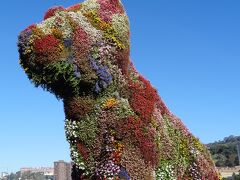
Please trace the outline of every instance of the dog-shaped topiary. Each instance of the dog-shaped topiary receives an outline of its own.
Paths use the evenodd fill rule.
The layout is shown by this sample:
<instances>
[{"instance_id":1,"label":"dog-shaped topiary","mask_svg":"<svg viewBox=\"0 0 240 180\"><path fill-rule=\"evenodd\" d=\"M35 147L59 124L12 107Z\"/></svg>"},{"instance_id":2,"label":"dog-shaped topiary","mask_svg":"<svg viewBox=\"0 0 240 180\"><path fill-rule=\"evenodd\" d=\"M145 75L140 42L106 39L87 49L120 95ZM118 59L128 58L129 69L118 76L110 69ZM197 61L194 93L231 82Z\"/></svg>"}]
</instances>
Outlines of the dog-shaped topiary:
<instances>
[{"instance_id":1,"label":"dog-shaped topiary","mask_svg":"<svg viewBox=\"0 0 240 180\"><path fill-rule=\"evenodd\" d=\"M217 180L219 177L208 151L188 130L177 117L170 112L149 82L138 73L131 62L129 56L130 49L129 34L129 21L122 4L119 0L87 0L82 3L68 8L56 7L49 9L44 17L44 22L32 25L20 33L18 44L20 56L20 63L29 78L36 86L40 86L56 95L56 97L63 100L66 117L65 127L67 140L70 144L73 164L72 176L73 180L88 179L116 179L150 180L154 179L165 180L177 179L182 180L188 179L199 180Z\"/></svg>"}]
</instances>

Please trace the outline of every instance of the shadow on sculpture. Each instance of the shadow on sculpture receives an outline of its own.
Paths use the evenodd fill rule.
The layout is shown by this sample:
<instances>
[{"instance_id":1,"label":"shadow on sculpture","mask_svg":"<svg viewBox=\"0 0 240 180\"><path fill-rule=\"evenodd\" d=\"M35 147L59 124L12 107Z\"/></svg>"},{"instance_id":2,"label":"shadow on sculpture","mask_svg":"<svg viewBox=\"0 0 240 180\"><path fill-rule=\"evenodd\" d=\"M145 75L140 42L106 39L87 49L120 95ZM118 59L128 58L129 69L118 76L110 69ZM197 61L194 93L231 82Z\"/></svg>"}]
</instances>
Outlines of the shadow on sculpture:
<instances>
[{"instance_id":1,"label":"shadow on sculpture","mask_svg":"<svg viewBox=\"0 0 240 180\"><path fill-rule=\"evenodd\" d=\"M72 174L73 180L88 179L131 179L135 180L168 179L198 179L217 180L219 177L207 149L188 130L177 117L170 112L149 82L138 73L131 62L129 56L130 49L129 34L129 22L122 4L119 0L89 0L68 8L55 7L48 10L41 23L32 25L20 33L18 44L20 56L20 63L28 77L35 86L40 86L44 89L56 95L57 99L63 99L66 117L65 126L67 140L70 144L72 160L74 164Z\"/></svg>"}]
</instances>

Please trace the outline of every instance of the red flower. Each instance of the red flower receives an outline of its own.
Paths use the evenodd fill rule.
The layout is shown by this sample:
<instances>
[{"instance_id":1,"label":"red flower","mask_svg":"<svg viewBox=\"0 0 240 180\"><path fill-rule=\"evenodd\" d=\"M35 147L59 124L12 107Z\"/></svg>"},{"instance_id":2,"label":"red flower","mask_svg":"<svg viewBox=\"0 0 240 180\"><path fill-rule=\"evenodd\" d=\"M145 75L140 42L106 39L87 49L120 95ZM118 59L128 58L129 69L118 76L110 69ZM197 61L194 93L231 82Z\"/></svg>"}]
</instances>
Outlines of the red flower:
<instances>
[{"instance_id":1,"label":"red flower","mask_svg":"<svg viewBox=\"0 0 240 180\"><path fill-rule=\"evenodd\" d=\"M44 20L45 20L55 15L57 13L55 12L61 11L65 11L65 9L61 6L55 6L57 7L53 7L48 10L45 14L44 16Z\"/></svg>"},{"instance_id":2,"label":"red flower","mask_svg":"<svg viewBox=\"0 0 240 180\"><path fill-rule=\"evenodd\" d=\"M130 81L130 86L129 86L132 93L131 97L130 104L133 109L137 114L143 121L145 124L149 124L151 120L151 117L153 113L154 107L156 103L158 95L157 94L156 90L151 86L150 82L146 80L141 76L140 75L139 80L140 82L135 83Z\"/></svg>"},{"instance_id":3,"label":"red flower","mask_svg":"<svg viewBox=\"0 0 240 180\"><path fill-rule=\"evenodd\" d=\"M78 59L82 59L82 58L87 56L89 49L90 51L91 45L90 40L88 34L80 27L78 27L74 33L73 38L73 47L76 57L80 58Z\"/></svg>"},{"instance_id":4,"label":"red flower","mask_svg":"<svg viewBox=\"0 0 240 180\"><path fill-rule=\"evenodd\" d=\"M125 49L127 50L118 50L116 54L116 58L119 68L123 71L121 72L125 75L127 75L129 66L130 64L129 53L130 55L129 49Z\"/></svg>"},{"instance_id":5,"label":"red flower","mask_svg":"<svg viewBox=\"0 0 240 180\"><path fill-rule=\"evenodd\" d=\"M66 9L68 11L75 11L80 10L81 6L81 4L78 4L71 6Z\"/></svg>"},{"instance_id":6,"label":"red flower","mask_svg":"<svg viewBox=\"0 0 240 180\"><path fill-rule=\"evenodd\" d=\"M34 49L37 54L45 54L47 55L49 53L56 53L56 52L58 48L59 43L60 43L58 39L54 36L49 34L50 35L47 35L41 38L35 40L34 43Z\"/></svg>"},{"instance_id":7,"label":"red flower","mask_svg":"<svg viewBox=\"0 0 240 180\"><path fill-rule=\"evenodd\" d=\"M112 16L117 13L121 14L125 11L124 10L122 6L119 1L120 0L98 0L98 2L100 5L99 15L101 18L103 20L107 22L111 21L112 20Z\"/></svg>"},{"instance_id":8,"label":"red flower","mask_svg":"<svg viewBox=\"0 0 240 180\"><path fill-rule=\"evenodd\" d=\"M23 31L25 32L29 30L32 30L36 28L37 27L36 24L33 24L29 26Z\"/></svg>"},{"instance_id":9,"label":"red flower","mask_svg":"<svg viewBox=\"0 0 240 180\"><path fill-rule=\"evenodd\" d=\"M142 155L143 156L145 161L153 165L153 166L157 165L157 164L159 160L159 156L154 140L154 134L147 130L146 127L141 119L137 119L134 117L130 117L126 119L126 123L122 126L124 126L124 133L127 134L128 137L132 139L132 143L133 143L138 146Z\"/></svg>"},{"instance_id":10,"label":"red flower","mask_svg":"<svg viewBox=\"0 0 240 180\"><path fill-rule=\"evenodd\" d=\"M34 41L33 45L34 51L36 55L35 58L35 62L39 65L44 65L48 64L52 62L58 61L61 54L62 49L60 47L60 41L53 35L47 35L40 38L38 38Z\"/></svg>"},{"instance_id":11,"label":"red flower","mask_svg":"<svg viewBox=\"0 0 240 180\"><path fill-rule=\"evenodd\" d=\"M78 150L79 152L82 156L85 161L88 159L89 155L88 149L86 147L83 143L79 142L77 145Z\"/></svg>"}]
</instances>

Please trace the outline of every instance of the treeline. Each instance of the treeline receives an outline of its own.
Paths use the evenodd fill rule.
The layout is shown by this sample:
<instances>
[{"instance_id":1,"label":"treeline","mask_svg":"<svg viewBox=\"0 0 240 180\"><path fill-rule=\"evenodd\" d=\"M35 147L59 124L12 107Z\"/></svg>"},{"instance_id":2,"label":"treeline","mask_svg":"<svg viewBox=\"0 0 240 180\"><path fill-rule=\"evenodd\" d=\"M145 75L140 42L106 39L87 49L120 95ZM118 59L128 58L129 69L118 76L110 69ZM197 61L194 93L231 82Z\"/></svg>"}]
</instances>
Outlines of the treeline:
<instances>
[{"instance_id":1,"label":"treeline","mask_svg":"<svg viewBox=\"0 0 240 180\"><path fill-rule=\"evenodd\" d=\"M237 150L237 144L239 144L240 142L240 136L230 136L225 138L223 139L225 140L215 142L213 143L207 144L207 146L217 167L229 167L238 166L239 164L239 162Z\"/></svg>"},{"instance_id":2,"label":"treeline","mask_svg":"<svg viewBox=\"0 0 240 180\"><path fill-rule=\"evenodd\" d=\"M3 179L4 180L17 180L21 179L22 180L54 180L54 177L52 176L47 176L42 173L25 173L21 174L19 170L18 172L14 173L12 173Z\"/></svg>"}]
</instances>

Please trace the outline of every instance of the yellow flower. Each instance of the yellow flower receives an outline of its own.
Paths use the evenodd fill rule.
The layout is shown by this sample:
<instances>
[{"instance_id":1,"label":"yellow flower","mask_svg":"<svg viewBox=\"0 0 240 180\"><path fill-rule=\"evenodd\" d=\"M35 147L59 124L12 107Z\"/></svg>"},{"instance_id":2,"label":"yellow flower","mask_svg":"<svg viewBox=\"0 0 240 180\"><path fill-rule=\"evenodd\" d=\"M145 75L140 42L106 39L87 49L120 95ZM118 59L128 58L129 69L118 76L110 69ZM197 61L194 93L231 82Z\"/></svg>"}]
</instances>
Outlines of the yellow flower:
<instances>
[{"instance_id":1,"label":"yellow flower","mask_svg":"<svg viewBox=\"0 0 240 180\"><path fill-rule=\"evenodd\" d=\"M62 51L64 50L64 45L63 44L59 44L59 48L61 52Z\"/></svg>"},{"instance_id":2,"label":"yellow flower","mask_svg":"<svg viewBox=\"0 0 240 180\"><path fill-rule=\"evenodd\" d=\"M24 68L24 71L27 72L28 72L29 68Z\"/></svg>"},{"instance_id":3,"label":"yellow flower","mask_svg":"<svg viewBox=\"0 0 240 180\"><path fill-rule=\"evenodd\" d=\"M116 105L117 104L117 100L115 98L112 98L108 99L103 105L104 110L105 109L109 109Z\"/></svg>"},{"instance_id":4,"label":"yellow flower","mask_svg":"<svg viewBox=\"0 0 240 180\"><path fill-rule=\"evenodd\" d=\"M62 39L63 37L62 31L56 28L53 28L52 30L52 34L58 39Z\"/></svg>"}]
</instances>

